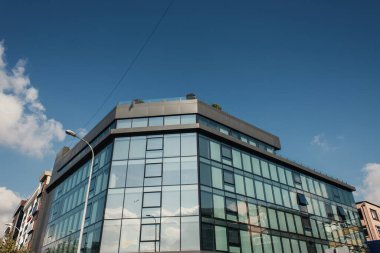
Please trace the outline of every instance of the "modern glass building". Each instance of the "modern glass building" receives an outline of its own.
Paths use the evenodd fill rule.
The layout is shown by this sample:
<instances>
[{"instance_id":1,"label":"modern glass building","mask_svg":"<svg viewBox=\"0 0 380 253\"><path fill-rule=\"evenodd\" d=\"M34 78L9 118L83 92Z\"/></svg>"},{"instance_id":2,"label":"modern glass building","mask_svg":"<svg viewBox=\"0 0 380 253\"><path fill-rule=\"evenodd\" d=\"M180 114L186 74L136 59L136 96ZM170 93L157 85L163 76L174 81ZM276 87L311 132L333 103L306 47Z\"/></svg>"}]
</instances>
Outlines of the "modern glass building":
<instances>
[{"instance_id":1,"label":"modern glass building","mask_svg":"<svg viewBox=\"0 0 380 253\"><path fill-rule=\"evenodd\" d=\"M177 99L173 100L119 104L85 137L94 147L96 154L86 218L82 252L97 252L108 253L170 251L201 251L277 253L284 252L305 253L324 252L325 249L346 246L353 252L361 252L363 245L363 235L359 229L360 223L352 192L356 189L345 183L286 159L276 154L280 147L280 141L278 137L212 107L196 99ZM63 253L76 251L90 161L90 151L80 142L72 150L63 149L57 156L49 189L49 211L44 220L44 238L40 246L42 252L56 252Z\"/></svg>"}]
</instances>

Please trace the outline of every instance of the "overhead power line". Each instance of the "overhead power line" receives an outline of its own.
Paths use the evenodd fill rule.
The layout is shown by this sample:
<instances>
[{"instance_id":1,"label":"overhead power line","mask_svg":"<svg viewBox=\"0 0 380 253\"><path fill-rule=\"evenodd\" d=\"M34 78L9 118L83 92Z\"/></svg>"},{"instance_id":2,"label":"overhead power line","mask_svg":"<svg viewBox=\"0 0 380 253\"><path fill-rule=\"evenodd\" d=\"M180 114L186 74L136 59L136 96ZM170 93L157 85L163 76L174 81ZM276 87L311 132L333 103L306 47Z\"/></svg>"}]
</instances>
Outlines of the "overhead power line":
<instances>
[{"instance_id":1,"label":"overhead power line","mask_svg":"<svg viewBox=\"0 0 380 253\"><path fill-rule=\"evenodd\" d=\"M172 5L174 1L175 0L171 0L162 14L151 32L145 40L132 60L123 73L119 79L107 95L95 112L86 123L85 122L84 128L86 128L90 122L94 119L104 106L112 96L115 91L120 85L134 65L150 41L164 19Z\"/></svg>"}]
</instances>

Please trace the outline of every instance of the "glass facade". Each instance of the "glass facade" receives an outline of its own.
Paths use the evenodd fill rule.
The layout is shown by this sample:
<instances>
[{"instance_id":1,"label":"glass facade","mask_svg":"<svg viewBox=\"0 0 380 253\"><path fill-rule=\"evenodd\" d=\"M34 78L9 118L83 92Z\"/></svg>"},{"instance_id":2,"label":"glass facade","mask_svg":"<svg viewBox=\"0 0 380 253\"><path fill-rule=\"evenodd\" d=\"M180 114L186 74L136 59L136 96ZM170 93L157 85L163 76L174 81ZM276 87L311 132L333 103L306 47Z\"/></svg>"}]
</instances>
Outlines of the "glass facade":
<instances>
[{"instance_id":1,"label":"glass facade","mask_svg":"<svg viewBox=\"0 0 380 253\"><path fill-rule=\"evenodd\" d=\"M112 143L96 154L82 246L82 252L105 253L171 251L204 251L271 253L289 252L304 253L322 253L327 248L347 245L356 249L363 245L363 238L359 229L360 223L352 193L278 163L262 158L263 154L253 151L247 152L223 142L195 132L177 133L158 133L135 136L116 136ZM87 162L66 178L53 191L52 209L43 245L44 252L76 252L89 166ZM201 116L190 114L170 116L123 119L116 121L116 128L134 128L201 123L271 153L274 149L254 139Z\"/></svg>"},{"instance_id":2,"label":"glass facade","mask_svg":"<svg viewBox=\"0 0 380 253\"><path fill-rule=\"evenodd\" d=\"M360 221L356 210L352 193L259 157L240 150L223 143L204 136L199 136L199 143L201 198L201 249L212 251L241 252L300 252L304 253L323 252L327 248L347 245L358 249L363 243L362 235L359 231Z\"/></svg>"},{"instance_id":3,"label":"glass facade","mask_svg":"<svg viewBox=\"0 0 380 253\"><path fill-rule=\"evenodd\" d=\"M45 234L43 246L43 252L76 252L79 235L80 225L83 213L85 193L88 180L90 162L87 162L79 168L52 191L53 197L49 221ZM82 252L99 252L100 238L106 192L108 181L108 176L111 158L112 145L107 146L95 156L92 178L92 182L90 186L89 199L87 209L82 245Z\"/></svg>"},{"instance_id":4,"label":"glass facade","mask_svg":"<svg viewBox=\"0 0 380 253\"><path fill-rule=\"evenodd\" d=\"M115 139L104 218L103 232L100 251L106 253L148 251L177 251L200 250L198 174L197 137L196 133L181 133L177 134L151 135L134 137L123 137ZM176 120L183 119L179 118L164 118L165 124L176 124Z\"/></svg>"}]
</instances>

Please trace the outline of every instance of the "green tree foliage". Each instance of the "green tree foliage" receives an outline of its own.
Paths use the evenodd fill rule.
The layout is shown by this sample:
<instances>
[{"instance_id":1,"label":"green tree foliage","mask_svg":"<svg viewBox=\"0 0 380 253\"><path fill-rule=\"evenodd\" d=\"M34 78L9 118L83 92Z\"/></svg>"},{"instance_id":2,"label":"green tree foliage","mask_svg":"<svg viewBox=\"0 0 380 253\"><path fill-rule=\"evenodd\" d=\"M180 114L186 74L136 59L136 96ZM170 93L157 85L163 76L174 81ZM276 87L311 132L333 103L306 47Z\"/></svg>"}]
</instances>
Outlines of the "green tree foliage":
<instances>
[{"instance_id":1,"label":"green tree foliage","mask_svg":"<svg viewBox=\"0 0 380 253\"><path fill-rule=\"evenodd\" d=\"M31 252L27 250L22 248L23 249L17 249L16 245L16 241L12 239L12 238L8 236L4 236L4 237L0 239L0 253L29 253Z\"/></svg>"}]
</instances>

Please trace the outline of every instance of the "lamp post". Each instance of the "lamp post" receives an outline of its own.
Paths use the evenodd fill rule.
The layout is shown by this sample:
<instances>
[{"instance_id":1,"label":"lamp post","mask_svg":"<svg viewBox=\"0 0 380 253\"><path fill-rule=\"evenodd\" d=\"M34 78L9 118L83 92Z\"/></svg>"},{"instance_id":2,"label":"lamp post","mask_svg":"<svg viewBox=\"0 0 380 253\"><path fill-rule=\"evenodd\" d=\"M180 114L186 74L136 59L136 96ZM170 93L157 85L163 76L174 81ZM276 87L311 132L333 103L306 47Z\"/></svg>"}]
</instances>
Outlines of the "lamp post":
<instances>
[{"instance_id":1,"label":"lamp post","mask_svg":"<svg viewBox=\"0 0 380 253\"><path fill-rule=\"evenodd\" d=\"M18 229L17 227L12 224L14 223L7 223L5 224L7 227L11 227L12 229L12 227L18 230L18 233L20 233L19 227Z\"/></svg>"},{"instance_id":2,"label":"lamp post","mask_svg":"<svg viewBox=\"0 0 380 253\"><path fill-rule=\"evenodd\" d=\"M65 130L66 134L78 139L82 141L90 148L92 155L92 156L89 175L88 179L87 188L85 199L84 208L81 223L79 239L78 244L77 253L79 253L81 252L81 248L83 233L87 208L89 193L91 181L92 173L93 169L94 157L94 151L92 147L89 142L78 136L74 131L70 130Z\"/></svg>"},{"instance_id":3,"label":"lamp post","mask_svg":"<svg viewBox=\"0 0 380 253\"><path fill-rule=\"evenodd\" d=\"M147 214L146 217L150 217L154 219L155 221L155 234L154 239L155 237L154 246L154 250L156 253L156 244L157 236L156 238L157 232L157 221L155 216Z\"/></svg>"}]
</instances>

